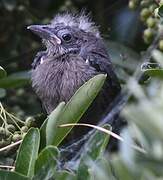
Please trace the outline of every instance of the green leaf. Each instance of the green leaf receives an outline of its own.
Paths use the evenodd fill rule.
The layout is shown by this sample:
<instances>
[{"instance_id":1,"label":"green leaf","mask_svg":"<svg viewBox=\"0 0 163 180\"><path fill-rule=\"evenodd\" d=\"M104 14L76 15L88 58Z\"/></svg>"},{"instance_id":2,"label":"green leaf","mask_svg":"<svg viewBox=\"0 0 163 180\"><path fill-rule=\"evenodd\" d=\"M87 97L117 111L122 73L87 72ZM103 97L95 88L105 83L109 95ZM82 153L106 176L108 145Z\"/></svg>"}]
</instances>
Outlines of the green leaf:
<instances>
[{"instance_id":1,"label":"green leaf","mask_svg":"<svg viewBox=\"0 0 163 180\"><path fill-rule=\"evenodd\" d=\"M31 180L29 178L18 173L9 171L1 170L0 171L0 180Z\"/></svg>"},{"instance_id":2,"label":"green leaf","mask_svg":"<svg viewBox=\"0 0 163 180\"><path fill-rule=\"evenodd\" d=\"M46 163L46 164L42 169L42 171L40 171L36 174L35 175L32 179L33 180L54 180L53 176L54 178L55 169L53 169L53 165L50 165L53 163L50 162Z\"/></svg>"},{"instance_id":3,"label":"green leaf","mask_svg":"<svg viewBox=\"0 0 163 180\"><path fill-rule=\"evenodd\" d=\"M163 77L163 70L158 63L148 63L150 62L142 64L142 67L141 68L145 75L147 75L153 77L157 77L162 79Z\"/></svg>"},{"instance_id":4,"label":"green leaf","mask_svg":"<svg viewBox=\"0 0 163 180\"><path fill-rule=\"evenodd\" d=\"M20 173L29 177L32 177L34 174L34 170L35 162L38 156L38 153L40 141L40 137L39 130L35 128L31 128L28 132L24 138L22 143L19 148L18 154L16 159L15 170L15 171Z\"/></svg>"},{"instance_id":5,"label":"green leaf","mask_svg":"<svg viewBox=\"0 0 163 180\"><path fill-rule=\"evenodd\" d=\"M89 179L88 180L90 179L90 175L88 170L92 168L88 166L89 160L92 161L92 160L94 161L100 157L104 152L108 143L109 139L109 135L100 131L98 131L96 130L94 134L93 134L85 145L84 149L82 153L80 162L78 170L78 179L80 180L84 179L83 178L84 175L85 179ZM110 130L112 128L108 125L105 125L104 128L106 128Z\"/></svg>"},{"instance_id":6,"label":"green leaf","mask_svg":"<svg viewBox=\"0 0 163 180\"><path fill-rule=\"evenodd\" d=\"M111 155L107 153L106 155L100 156L100 158L98 158L95 163L93 161L93 165L91 160L88 165L91 167L91 171L89 171L89 173L92 178L93 175L94 179L95 180L95 176L97 180L98 179L108 179L108 176L110 180L114 180L113 179L115 180L115 175L113 171L113 169L111 163L110 156L108 155Z\"/></svg>"},{"instance_id":7,"label":"green leaf","mask_svg":"<svg viewBox=\"0 0 163 180\"><path fill-rule=\"evenodd\" d=\"M159 66L157 67L162 68L163 68L163 60L162 62L163 56L163 52L159 51L161 50L154 49L151 53L153 59L157 62L157 63L147 63L148 64L157 64L158 63L158 64ZM162 27L161 26L161 28L162 28Z\"/></svg>"},{"instance_id":8,"label":"green leaf","mask_svg":"<svg viewBox=\"0 0 163 180\"><path fill-rule=\"evenodd\" d=\"M46 141L47 145L53 144L54 138L54 132L57 127L56 126L56 120L60 118L62 113L65 106L65 103L63 102L61 102L50 115L47 122L46 129Z\"/></svg>"},{"instance_id":9,"label":"green leaf","mask_svg":"<svg viewBox=\"0 0 163 180\"><path fill-rule=\"evenodd\" d=\"M163 77L163 69L149 69L145 71L145 74L150 75L148 76L160 78L162 79Z\"/></svg>"},{"instance_id":10,"label":"green leaf","mask_svg":"<svg viewBox=\"0 0 163 180\"><path fill-rule=\"evenodd\" d=\"M48 119L47 117L40 128L40 152L46 145L46 127Z\"/></svg>"},{"instance_id":11,"label":"green leaf","mask_svg":"<svg viewBox=\"0 0 163 180\"><path fill-rule=\"evenodd\" d=\"M0 79L6 77L7 74L5 70L0 66Z\"/></svg>"},{"instance_id":12,"label":"green leaf","mask_svg":"<svg viewBox=\"0 0 163 180\"><path fill-rule=\"evenodd\" d=\"M54 177L56 180L77 180L76 176L73 174L67 171L63 170L64 171L56 171Z\"/></svg>"},{"instance_id":13,"label":"green leaf","mask_svg":"<svg viewBox=\"0 0 163 180\"><path fill-rule=\"evenodd\" d=\"M130 169L129 170L123 162L122 159L118 156L114 156L114 159L113 157L112 163L114 170L115 173L117 178L119 179L130 180L134 180L141 179L139 178L134 174L133 173Z\"/></svg>"},{"instance_id":14,"label":"green leaf","mask_svg":"<svg viewBox=\"0 0 163 180\"><path fill-rule=\"evenodd\" d=\"M48 146L44 148L39 155L36 161L35 168L35 174L37 174L40 170L40 172L44 170L45 166L50 165L48 169L48 171L52 171L51 170L53 171L54 170L57 163L57 160L59 156L59 151L57 147L52 146ZM46 173L50 174L48 172Z\"/></svg>"},{"instance_id":15,"label":"green leaf","mask_svg":"<svg viewBox=\"0 0 163 180\"><path fill-rule=\"evenodd\" d=\"M82 156L84 157L85 155L91 157L91 159L95 160L104 152L109 141L109 135L105 133L98 130L96 130L94 134L90 137L85 146L86 147L83 151ZM107 124L102 127L108 130L111 130L111 126L108 124Z\"/></svg>"},{"instance_id":16,"label":"green leaf","mask_svg":"<svg viewBox=\"0 0 163 180\"><path fill-rule=\"evenodd\" d=\"M162 129L163 125L162 117L162 113L158 107L158 105L157 107L154 101L153 101L142 99L142 102L137 105L132 105L132 104L128 106L123 110L123 114L128 121L132 123L136 124L137 127L140 128L141 131L145 136L147 140L147 142L151 143L151 139L159 139L163 140L163 133ZM154 120L156 119L157 121ZM162 107L161 108L162 110Z\"/></svg>"},{"instance_id":17,"label":"green leaf","mask_svg":"<svg viewBox=\"0 0 163 180\"><path fill-rule=\"evenodd\" d=\"M163 160L162 156L159 158L158 158L151 153L148 156L141 153L137 153L135 157L135 160L138 165L139 163L139 166L143 172L144 171L147 169L152 173L152 172L156 175L162 177L163 175ZM162 147L162 142L160 143L161 145Z\"/></svg>"},{"instance_id":18,"label":"green leaf","mask_svg":"<svg viewBox=\"0 0 163 180\"><path fill-rule=\"evenodd\" d=\"M128 168L133 170L133 172L135 167L134 163L135 151L133 147L130 146L134 145L134 142L132 138L130 133L129 128L125 128L121 131L121 135L124 141L123 142L122 144L121 142L119 148L121 153L120 154L121 158L127 167Z\"/></svg>"},{"instance_id":19,"label":"green leaf","mask_svg":"<svg viewBox=\"0 0 163 180\"><path fill-rule=\"evenodd\" d=\"M1 79L0 80L0 88L12 88L21 87L29 83L30 77L30 75L28 71L25 71L21 72L15 73Z\"/></svg>"},{"instance_id":20,"label":"green leaf","mask_svg":"<svg viewBox=\"0 0 163 180\"><path fill-rule=\"evenodd\" d=\"M63 110L61 111L62 113L56 117L56 114L53 112L51 113L47 122L46 137L47 141L47 145L53 144L52 145L58 146L62 141L68 134L71 130L74 127L59 128L58 126L63 124L72 123L77 123L84 113L88 108L99 92L104 83L106 76L107 75L101 74L92 78L77 90L76 92L70 100L65 106ZM48 134L49 132L53 134ZM50 125L53 124L53 126Z\"/></svg>"},{"instance_id":21,"label":"green leaf","mask_svg":"<svg viewBox=\"0 0 163 180\"><path fill-rule=\"evenodd\" d=\"M113 170L110 164L109 163L109 159L105 156L101 156L99 160L98 158L96 162L94 161L90 161L92 160L87 161L87 166L89 167L88 171L90 176L89 180L116 180L114 177L113 172Z\"/></svg>"}]
</instances>

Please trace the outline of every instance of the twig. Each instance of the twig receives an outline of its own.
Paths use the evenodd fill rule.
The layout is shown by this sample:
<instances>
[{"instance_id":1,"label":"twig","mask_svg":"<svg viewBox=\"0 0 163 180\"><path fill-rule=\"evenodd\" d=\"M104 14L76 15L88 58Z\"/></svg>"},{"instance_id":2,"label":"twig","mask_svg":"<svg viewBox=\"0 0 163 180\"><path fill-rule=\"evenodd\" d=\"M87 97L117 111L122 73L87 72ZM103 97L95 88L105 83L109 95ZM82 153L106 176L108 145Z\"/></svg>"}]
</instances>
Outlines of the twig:
<instances>
[{"instance_id":1,"label":"twig","mask_svg":"<svg viewBox=\"0 0 163 180\"><path fill-rule=\"evenodd\" d=\"M0 168L4 168L13 169L16 167L12 166L2 165L0 165Z\"/></svg>"},{"instance_id":2,"label":"twig","mask_svg":"<svg viewBox=\"0 0 163 180\"><path fill-rule=\"evenodd\" d=\"M76 123L71 123L67 124L63 124L58 127L62 127L77 126L84 126L94 128L98 130L108 134L121 141L123 141L123 138L118 135L117 134L112 132L112 131L106 129L99 126L93 125L92 124L80 123L74 124Z\"/></svg>"},{"instance_id":3,"label":"twig","mask_svg":"<svg viewBox=\"0 0 163 180\"><path fill-rule=\"evenodd\" d=\"M78 124L74 123L68 123L70 124L65 124L59 125L59 127L63 127L76 126L84 126L93 128L105 133L110 135L115 138L121 141L122 142L124 142L124 139L122 137L115 133L102 127L90 124L82 123L76 123ZM146 153L146 151L140 147L139 147L135 145L130 145L132 148L142 153Z\"/></svg>"},{"instance_id":4,"label":"twig","mask_svg":"<svg viewBox=\"0 0 163 180\"><path fill-rule=\"evenodd\" d=\"M21 144L22 140L18 141L9 145L2 148L0 148L0 152L4 151L19 144Z\"/></svg>"}]
</instances>

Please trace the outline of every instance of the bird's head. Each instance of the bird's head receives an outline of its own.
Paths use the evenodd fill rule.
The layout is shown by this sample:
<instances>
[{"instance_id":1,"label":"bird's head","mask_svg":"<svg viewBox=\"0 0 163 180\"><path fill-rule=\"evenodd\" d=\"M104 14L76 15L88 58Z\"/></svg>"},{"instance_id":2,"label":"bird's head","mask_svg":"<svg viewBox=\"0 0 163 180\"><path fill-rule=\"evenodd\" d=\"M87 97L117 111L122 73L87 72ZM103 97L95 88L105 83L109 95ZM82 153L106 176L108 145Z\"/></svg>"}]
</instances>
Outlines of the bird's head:
<instances>
[{"instance_id":1,"label":"bird's head","mask_svg":"<svg viewBox=\"0 0 163 180\"><path fill-rule=\"evenodd\" d=\"M91 42L92 41L96 41L96 39L100 37L98 29L88 16L82 14L80 15L74 15L66 13L67 14L58 15L52 20L50 24L44 25L32 25L28 26L28 30L29 29L40 37L42 38L43 42L46 46L48 55L52 57L63 55L71 52L72 53L77 53L81 51L81 47L82 49L86 44Z\"/></svg>"}]
</instances>

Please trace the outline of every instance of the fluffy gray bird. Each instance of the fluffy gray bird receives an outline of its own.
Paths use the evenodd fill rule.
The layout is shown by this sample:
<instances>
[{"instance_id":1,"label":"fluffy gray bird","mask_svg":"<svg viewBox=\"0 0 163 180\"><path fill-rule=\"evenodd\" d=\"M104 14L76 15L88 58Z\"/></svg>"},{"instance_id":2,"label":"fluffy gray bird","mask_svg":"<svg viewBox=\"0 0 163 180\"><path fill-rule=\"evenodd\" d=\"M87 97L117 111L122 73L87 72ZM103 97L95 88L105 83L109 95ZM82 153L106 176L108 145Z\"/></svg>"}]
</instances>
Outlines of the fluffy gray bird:
<instances>
[{"instance_id":1,"label":"fluffy gray bird","mask_svg":"<svg viewBox=\"0 0 163 180\"><path fill-rule=\"evenodd\" d=\"M106 110L113 101L120 91L120 85L115 74L108 54L102 38L101 37L98 29L88 16L82 14L80 15L74 15L66 13L67 14L58 15L52 20L50 24L44 25L32 25L28 27L34 33L41 37L46 47L45 51L38 52L36 56L32 65L32 85L37 94L46 110L48 114L62 101L67 102L73 95L78 88L84 83L94 76L102 73L107 74L107 79L101 91L85 115L83 116L82 121L87 122L94 124L98 122Z\"/></svg>"}]
</instances>

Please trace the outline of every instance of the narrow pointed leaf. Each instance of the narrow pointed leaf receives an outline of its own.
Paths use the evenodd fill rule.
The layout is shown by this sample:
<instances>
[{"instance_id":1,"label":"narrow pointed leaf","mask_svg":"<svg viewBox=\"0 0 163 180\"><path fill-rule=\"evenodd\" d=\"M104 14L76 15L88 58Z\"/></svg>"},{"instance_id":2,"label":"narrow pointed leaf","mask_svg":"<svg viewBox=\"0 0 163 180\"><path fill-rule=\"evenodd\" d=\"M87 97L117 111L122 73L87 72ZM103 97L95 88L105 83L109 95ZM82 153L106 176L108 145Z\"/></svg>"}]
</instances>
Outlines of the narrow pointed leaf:
<instances>
[{"instance_id":1,"label":"narrow pointed leaf","mask_svg":"<svg viewBox=\"0 0 163 180\"><path fill-rule=\"evenodd\" d=\"M34 174L34 169L36 160L38 156L38 153L40 141L40 137L39 130L35 128L31 128L28 132L24 138L22 143L19 148L18 154L16 159L15 170L15 171L20 173L29 177L32 177Z\"/></svg>"},{"instance_id":2,"label":"narrow pointed leaf","mask_svg":"<svg viewBox=\"0 0 163 180\"><path fill-rule=\"evenodd\" d=\"M103 132L96 130L95 132L89 139L85 146L87 147L83 150L83 156L82 154L83 158L86 154L86 156L90 156L93 160L97 159L105 150L107 145L109 141L109 135ZM111 130L111 126L108 124L107 124L102 127L108 130Z\"/></svg>"},{"instance_id":3,"label":"narrow pointed leaf","mask_svg":"<svg viewBox=\"0 0 163 180\"><path fill-rule=\"evenodd\" d=\"M74 173L73 175L71 172L64 170L60 171L56 171L55 175L54 176L56 180L77 180L77 178Z\"/></svg>"},{"instance_id":4,"label":"narrow pointed leaf","mask_svg":"<svg viewBox=\"0 0 163 180\"><path fill-rule=\"evenodd\" d=\"M53 117L53 111L52 113L49 117L47 124L47 130L46 128L47 135L46 133L47 141L47 145L53 144L52 145L58 146L71 130L74 127L59 128L59 125L69 123L75 123L79 121L82 116L88 108L99 92L104 83L106 76L107 75L101 74L92 78L82 86L78 89L74 95L66 105L63 110L61 114L61 115L56 118L56 116ZM48 132L53 132L53 137L50 135L48 135ZM50 126L51 122L52 122L53 126Z\"/></svg>"},{"instance_id":5,"label":"narrow pointed leaf","mask_svg":"<svg viewBox=\"0 0 163 180\"><path fill-rule=\"evenodd\" d=\"M144 72L144 73L152 77L155 77L163 79L163 69L149 69Z\"/></svg>"},{"instance_id":6,"label":"narrow pointed leaf","mask_svg":"<svg viewBox=\"0 0 163 180\"><path fill-rule=\"evenodd\" d=\"M46 145L46 127L48 119L47 117L40 128L40 147L39 151L41 151Z\"/></svg>"},{"instance_id":7,"label":"narrow pointed leaf","mask_svg":"<svg viewBox=\"0 0 163 180\"><path fill-rule=\"evenodd\" d=\"M0 81L0 88L12 88L21 87L28 84L30 81L30 75L28 71L24 71L20 72L14 73L10 75L9 75L6 77L1 78Z\"/></svg>"},{"instance_id":8,"label":"narrow pointed leaf","mask_svg":"<svg viewBox=\"0 0 163 180\"><path fill-rule=\"evenodd\" d=\"M158 14L162 19L163 15L163 5L161 5L158 9Z\"/></svg>"},{"instance_id":9,"label":"narrow pointed leaf","mask_svg":"<svg viewBox=\"0 0 163 180\"><path fill-rule=\"evenodd\" d=\"M143 63L141 67L141 69L144 73L146 75L153 77L161 78L162 80L163 76L163 70L160 65L159 63L154 63L146 62L148 63Z\"/></svg>"},{"instance_id":10,"label":"narrow pointed leaf","mask_svg":"<svg viewBox=\"0 0 163 180\"><path fill-rule=\"evenodd\" d=\"M86 180L89 180L90 178L89 168L90 169L92 168L88 166L88 161L94 161L100 157L104 152L108 143L109 139L109 135L97 130L95 132L90 138L86 144L84 148L82 153L80 162L78 170L78 179L81 180L83 179L83 175L84 176ZM104 128L106 128L110 130L112 128L108 125L105 125Z\"/></svg>"},{"instance_id":11,"label":"narrow pointed leaf","mask_svg":"<svg viewBox=\"0 0 163 180\"><path fill-rule=\"evenodd\" d=\"M48 169L48 171L49 171L54 170L57 163L57 160L59 156L59 149L58 151L57 147L53 146L48 146L42 150L38 157L36 161L35 168L35 174L36 174L43 171L44 170L46 166L50 165ZM48 172L46 173L49 174Z\"/></svg>"},{"instance_id":12,"label":"narrow pointed leaf","mask_svg":"<svg viewBox=\"0 0 163 180\"><path fill-rule=\"evenodd\" d=\"M65 103L63 102L61 102L50 115L47 122L46 129L46 141L47 145L53 144L55 131L56 129L56 120L60 118L62 113L65 106Z\"/></svg>"},{"instance_id":13,"label":"narrow pointed leaf","mask_svg":"<svg viewBox=\"0 0 163 180\"><path fill-rule=\"evenodd\" d=\"M29 180L31 179L18 173L5 170L0 170L0 180Z\"/></svg>"}]
</instances>

